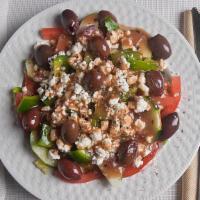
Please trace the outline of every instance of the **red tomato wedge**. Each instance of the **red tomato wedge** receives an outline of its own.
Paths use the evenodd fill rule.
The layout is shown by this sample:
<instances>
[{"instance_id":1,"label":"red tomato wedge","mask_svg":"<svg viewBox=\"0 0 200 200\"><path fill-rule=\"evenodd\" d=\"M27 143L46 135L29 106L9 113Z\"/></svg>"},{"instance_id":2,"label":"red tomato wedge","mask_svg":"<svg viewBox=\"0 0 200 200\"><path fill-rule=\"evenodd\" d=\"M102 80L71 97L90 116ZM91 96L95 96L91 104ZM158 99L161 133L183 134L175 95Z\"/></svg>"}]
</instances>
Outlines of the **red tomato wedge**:
<instances>
[{"instance_id":1,"label":"red tomato wedge","mask_svg":"<svg viewBox=\"0 0 200 200\"><path fill-rule=\"evenodd\" d=\"M60 35L64 33L64 29L62 28L44 28L42 29L41 29L39 33L41 34L39 35L43 38L41 39L48 40L57 40Z\"/></svg>"},{"instance_id":2,"label":"red tomato wedge","mask_svg":"<svg viewBox=\"0 0 200 200\"><path fill-rule=\"evenodd\" d=\"M94 180L103 178L104 177L99 171L95 171L89 172L85 174L82 175L80 180L67 180L56 170L55 172L54 170L54 175L66 182L71 183L84 183L89 182ZM143 159L143 165L142 165L138 168L131 166L126 167L124 171L123 176L124 178L127 177L131 176L137 173L153 159L157 152L159 148L159 146L157 142L156 144L153 151Z\"/></svg>"},{"instance_id":3,"label":"red tomato wedge","mask_svg":"<svg viewBox=\"0 0 200 200\"><path fill-rule=\"evenodd\" d=\"M177 108L179 104L181 96L181 81L180 76L173 76L170 85L168 85L168 93L164 98L158 97L152 98L157 102L158 102L163 106L163 110L161 112L161 116L163 117L176 111Z\"/></svg>"},{"instance_id":4,"label":"red tomato wedge","mask_svg":"<svg viewBox=\"0 0 200 200\"><path fill-rule=\"evenodd\" d=\"M58 38L55 50L55 52L64 51L65 51L70 48L70 47L72 43L72 38L66 34L60 34Z\"/></svg>"},{"instance_id":5,"label":"red tomato wedge","mask_svg":"<svg viewBox=\"0 0 200 200\"><path fill-rule=\"evenodd\" d=\"M37 94L37 90L39 86L38 83L35 82L30 78L26 75L24 76L23 85L24 88L24 85L27 89L26 95L29 96L31 96Z\"/></svg>"}]
</instances>

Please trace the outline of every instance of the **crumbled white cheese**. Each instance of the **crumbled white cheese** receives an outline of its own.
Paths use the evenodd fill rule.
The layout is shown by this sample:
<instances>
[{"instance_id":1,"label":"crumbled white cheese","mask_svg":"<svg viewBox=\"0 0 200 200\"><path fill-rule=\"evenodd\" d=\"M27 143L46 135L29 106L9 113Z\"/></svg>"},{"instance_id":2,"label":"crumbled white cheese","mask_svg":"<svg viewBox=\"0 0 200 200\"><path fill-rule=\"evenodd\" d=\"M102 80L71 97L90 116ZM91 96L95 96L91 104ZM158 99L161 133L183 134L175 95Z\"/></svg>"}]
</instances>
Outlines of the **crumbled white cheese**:
<instances>
[{"instance_id":1,"label":"crumbled white cheese","mask_svg":"<svg viewBox=\"0 0 200 200\"><path fill-rule=\"evenodd\" d=\"M119 47L119 43L113 44L112 44L110 40L106 40L107 44L108 45L110 49L118 49Z\"/></svg>"},{"instance_id":2,"label":"crumbled white cheese","mask_svg":"<svg viewBox=\"0 0 200 200\"><path fill-rule=\"evenodd\" d=\"M67 144L66 144L60 139L59 138L56 142L56 144L58 148L58 150L60 150L62 152L66 153L70 151L71 147L71 145Z\"/></svg>"},{"instance_id":3,"label":"crumbled white cheese","mask_svg":"<svg viewBox=\"0 0 200 200\"><path fill-rule=\"evenodd\" d=\"M82 52L83 48L82 44L80 42L76 42L78 43L75 43L75 45L73 45L71 50L72 54L77 54Z\"/></svg>"},{"instance_id":4,"label":"crumbled white cheese","mask_svg":"<svg viewBox=\"0 0 200 200\"><path fill-rule=\"evenodd\" d=\"M67 84L68 83L70 79L70 75L63 72L62 71L61 78L61 83Z\"/></svg>"},{"instance_id":5,"label":"crumbled white cheese","mask_svg":"<svg viewBox=\"0 0 200 200\"><path fill-rule=\"evenodd\" d=\"M81 101L82 100L86 102L87 103L91 102L91 97L88 93L88 92L84 90L84 89L80 84L76 83L74 87L74 92L76 96L76 100Z\"/></svg>"},{"instance_id":6,"label":"crumbled white cheese","mask_svg":"<svg viewBox=\"0 0 200 200\"><path fill-rule=\"evenodd\" d=\"M51 109L51 107L49 106L45 106L40 109L43 111L50 111Z\"/></svg>"},{"instance_id":7,"label":"crumbled white cheese","mask_svg":"<svg viewBox=\"0 0 200 200\"><path fill-rule=\"evenodd\" d=\"M78 141L75 142L75 144L76 144L78 149L82 149L89 148L92 146L92 142L90 138L84 135L81 135L78 140Z\"/></svg>"},{"instance_id":8,"label":"crumbled white cheese","mask_svg":"<svg viewBox=\"0 0 200 200\"><path fill-rule=\"evenodd\" d=\"M32 124L30 125L34 125L36 121L34 120L36 119L32 119L30 123Z\"/></svg>"},{"instance_id":9,"label":"crumbled white cheese","mask_svg":"<svg viewBox=\"0 0 200 200\"><path fill-rule=\"evenodd\" d=\"M147 102L148 101L145 101L143 97L138 97L137 101L136 106L135 112L138 113L143 112L147 110L148 110L149 106Z\"/></svg>"},{"instance_id":10,"label":"crumbled white cheese","mask_svg":"<svg viewBox=\"0 0 200 200\"><path fill-rule=\"evenodd\" d=\"M22 87L22 92L25 93L28 91L26 86Z\"/></svg>"},{"instance_id":11,"label":"crumbled white cheese","mask_svg":"<svg viewBox=\"0 0 200 200\"><path fill-rule=\"evenodd\" d=\"M51 87L57 84L59 80L58 77L53 76L50 80L49 83L49 84Z\"/></svg>"},{"instance_id":12,"label":"crumbled white cheese","mask_svg":"<svg viewBox=\"0 0 200 200\"><path fill-rule=\"evenodd\" d=\"M122 64L123 64L128 68L130 68L130 63L128 62L127 61L125 57L123 56L121 56L121 58Z\"/></svg>"},{"instance_id":13,"label":"crumbled white cheese","mask_svg":"<svg viewBox=\"0 0 200 200\"><path fill-rule=\"evenodd\" d=\"M98 129L94 131L93 132L90 136L92 140L93 143L95 143L102 140L102 133L100 129Z\"/></svg>"},{"instance_id":14,"label":"crumbled white cheese","mask_svg":"<svg viewBox=\"0 0 200 200\"><path fill-rule=\"evenodd\" d=\"M139 156L135 158L134 163L135 167L138 168L143 164L143 161L141 156Z\"/></svg>"},{"instance_id":15,"label":"crumbled white cheese","mask_svg":"<svg viewBox=\"0 0 200 200\"><path fill-rule=\"evenodd\" d=\"M129 90L129 86L126 80L127 76L126 72L122 70L117 70L116 76L117 80L117 83L119 87L120 87L123 92L128 92Z\"/></svg>"},{"instance_id":16,"label":"crumbled white cheese","mask_svg":"<svg viewBox=\"0 0 200 200\"><path fill-rule=\"evenodd\" d=\"M109 152L100 147L97 147L95 151L96 155L97 156L93 156L92 161L93 164L101 165L103 162L103 161L108 159L109 157Z\"/></svg>"},{"instance_id":17,"label":"crumbled white cheese","mask_svg":"<svg viewBox=\"0 0 200 200\"><path fill-rule=\"evenodd\" d=\"M109 105L112 107L118 104L119 98L114 98L109 100Z\"/></svg>"},{"instance_id":18,"label":"crumbled white cheese","mask_svg":"<svg viewBox=\"0 0 200 200\"><path fill-rule=\"evenodd\" d=\"M140 119L138 119L135 121L135 125L138 129L140 131L144 129L146 125L146 123Z\"/></svg>"},{"instance_id":19,"label":"crumbled white cheese","mask_svg":"<svg viewBox=\"0 0 200 200\"><path fill-rule=\"evenodd\" d=\"M60 158L60 156L57 150L55 149L50 149L48 153L49 157L54 160L59 160Z\"/></svg>"},{"instance_id":20,"label":"crumbled white cheese","mask_svg":"<svg viewBox=\"0 0 200 200\"><path fill-rule=\"evenodd\" d=\"M142 71L142 74L141 72L138 80L139 84L138 87L143 91L145 96L148 96L149 94L149 88L146 84L145 86L146 80L145 75Z\"/></svg>"}]
</instances>

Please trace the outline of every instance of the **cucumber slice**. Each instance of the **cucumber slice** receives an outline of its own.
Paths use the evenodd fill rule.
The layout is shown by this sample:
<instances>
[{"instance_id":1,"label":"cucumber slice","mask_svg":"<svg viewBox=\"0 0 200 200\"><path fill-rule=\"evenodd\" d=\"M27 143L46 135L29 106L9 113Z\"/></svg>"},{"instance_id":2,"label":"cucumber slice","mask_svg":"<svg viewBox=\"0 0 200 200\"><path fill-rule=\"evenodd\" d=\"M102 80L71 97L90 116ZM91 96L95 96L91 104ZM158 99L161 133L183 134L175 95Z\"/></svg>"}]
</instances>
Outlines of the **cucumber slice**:
<instances>
[{"instance_id":1,"label":"cucumber slice","mask_svg":"<svg viewBox=\"0 0 200 200\"><path fill-rule=\"evenodd\" d=\"M141 114L141 120L145 122L146 123L146 127L144 128L143 133L147 136L149 136L149 143L156 141L159 137L160 133L162 129L161 117L160 113L160 109L156 106L152 100L148 99L145 100L150 104L151 108L150 110Z\"/></svg>"},{"instance_id":2,"label":"cucumber slice","mask_svg":"<svg viewBox=\"0 0 200 200\"><path fill-rule=\"evenodd\" d=\"M44 163L44 162L39 159L34 162L34 163L37 168L41 170L44 174L48 174L50 169L50 167Z\"/></svg>"},{"instance_id":3,"label":"cucumber slice","mask_svg":"<svg viewBox=\"0 0 200 200\"><path fill-rule=\"evenodd\" d=\"M25 59L25 64L26 74L29 76L27 77L34 78L34 64L32 60L31 59L27 59L26 61Z\"/></svg>"},{"instance_id":4,"label":"cucumber slice","mask_svg":"<svg viewBox=\"0 0 200 200\"><path fill-rule=\"evenodd\" d=\"M37 145L37 133L34 131L32 131L30 135L30 142L32 150L40 159L41 160L47 165L53 167L57 166L56 165L56 160L54 160L50 158L49 159L48 153L48 149L44 147L41 147Z\"/></svg>"},{"instance_id":5,"label":"cucumber slice","mask_svg":"<svg viewBox=\"0 0 200 200\"><path fill-rule=\"evenodd\" d=\"M100 169L102 173L108 181L112 186L117 186L121 183L122 179L122 167L118 167L114 168L111 166L104 164L106 165L102 164L104 165L99 166L99 170Z\"/></svg>"}]
</instances>

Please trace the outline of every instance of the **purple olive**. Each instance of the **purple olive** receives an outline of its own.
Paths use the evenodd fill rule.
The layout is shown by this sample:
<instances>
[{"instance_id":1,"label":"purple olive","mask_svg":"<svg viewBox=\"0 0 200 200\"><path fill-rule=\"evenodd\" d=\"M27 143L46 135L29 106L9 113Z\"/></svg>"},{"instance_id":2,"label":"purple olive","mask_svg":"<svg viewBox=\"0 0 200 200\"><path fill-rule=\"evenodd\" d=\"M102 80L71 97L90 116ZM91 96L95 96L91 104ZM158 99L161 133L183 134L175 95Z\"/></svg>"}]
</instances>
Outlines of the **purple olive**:
<instances>
[{"instance_id":1,"label":"purple olive","mask_svg":"<svg viewBox=\"0 0 200 200\"><path fill-rule=\"evenodd\" d=\"M80 134L80 129L79 125L75 121L71 119L67 119L63 124L61 128L61 135L64 142L69 142L67 143L73 144L76 140Z\"/></svg>"},{"instance_id":2,"label":"purple olive","mask_svg":"<svg viewBox=\"0 0 200 200\"><path fill-rule=\"evenodd\" d=\"M110 53L110 50L108 45L107 44L105 39L101 37L97 36L92 38L88 41L88 50L94 58L95 57L99 57L104 60L106 60L108 57Z\"/></svg>"},{"instance_id":3,"label":"purple olive","mask_svg":"<svg viewBox=\"0 0 200 200\"><path fill-rule=\"evenodd\" d=\"M163 94L164 90L164 79L162 73L159 71L155 71L151 70L153 71L149 71L145 73L146 80L146 84L149 88L149 92L151 96L161 96Z\"/></svg>"},{"instance_id":4,"label":"purple olive","mask_svg":"<svg viewBox=\"0 0 200 200\"><path fill-rule=\"evenodd\" d=\"M89 90L93 92L101 89L101 88L104 84L106 79L105 75L101 72L97 71L96 69L92 69L92 70L85 74L84 78L83 79L83 85Z\"/></svg>"},{"instance_id":5,"label":"purple olive","mask_svg":"<svg viewBox=\"0 0 200 200\"><path fill-rule=\"evenodd\" d=\"M166 116L162 119L162 130L159 140L163 141L169 138L178 130L179 126L179 117L177 113L175 112L173 113L172 113Z\"/></svg>"},{"instance_id":6,"label":"purple olive","mask_svg":"<svg viewBox=\"0 0 200 200\"><path fill-rule=\"evenodd\" d=\"M61 22L65 30L71 35L75 35L75 34L79 27L79 22L78 17L72 10L68 9L67 9L63 11L61 15Z\"/></svg>"},{"instance_id":7,"label":"purple olive","mask_svg":"<svg viewBox=\"0 0 200 200\"><path fill-rule=\"evenodd\" d=\"M82 173L81 170L80 166L76 163L71 161L72 160L66 159L65 158L58 161L58 170L63 177L68 180L80 180L81 178Z\"/></svg>"},{"instance_id":8,"label":"purple olive","mask_svg":"<svg viewBox=\"0 0 200 200\"><path fill-rule=\"evenodd\" d=\"M148 41L149 46L152 52L154 60L155 59L167 59L171 54L171 47L167 39L163 36L159 34L158 34L155 36L150 38Z\"/></svg>"},{"instance_id":9,"label":"purple olive","mask_svg":"<svg viewBox=\"0 0 200 200\"><path fill-rule=\"evenodd\" d=\"M117 20L115 16L110 12L105 10L101 10L101 12L100 10L97 16L98 24L99 22L99 27L103 33L106 33L107 32L107 28L105 26L105 21L107 18L111 18L114 22L117 22Z\"/></svg>"},{"instance_id":10,"label":"purple olive","mask_svg":"<svg viewBox=\"0 0 200 200\"><path fill-rule=\"evenodd\" d=\"M117 156L119 164L125 166L133 164L134 159L136 155L137 149L137 142L133 140L127 140L129 141L125 141L120 144L117 154Z\"/></svg>"},{"instance_id":11,"label":"purple olive","mask_svg":"<svg viewBox=\"0 0 200 200\"><path fill-rule=\"evenodd\" d=\"M48 45L41 45L35 48L37 49L34 49L34 57L36 62L39 66L44 68L47 69L49 68L49 65L48 58L53 56L54 52L52 48Z\"/></svg>"},{"instance_id":12,"label":"purple olive","mask_svg":"<svg viewBox=\"0 0 200 200\"><path fill-rule=\"evenodd\" d=\"M27 112L23 115L22 120L22 125L25 131L27 131L36 130L39 126L41 122L41 112L39 107L34 107L32 108Z\"/></svg>"}]
</instances>

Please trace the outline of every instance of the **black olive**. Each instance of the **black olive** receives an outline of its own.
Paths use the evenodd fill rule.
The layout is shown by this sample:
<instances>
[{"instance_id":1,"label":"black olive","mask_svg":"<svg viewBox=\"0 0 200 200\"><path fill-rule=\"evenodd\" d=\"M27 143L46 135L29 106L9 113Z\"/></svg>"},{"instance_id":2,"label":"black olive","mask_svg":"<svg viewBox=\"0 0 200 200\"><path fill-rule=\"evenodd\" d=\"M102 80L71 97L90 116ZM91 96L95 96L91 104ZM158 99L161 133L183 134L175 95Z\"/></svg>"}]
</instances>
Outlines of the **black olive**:
<instances>
[{"instance_id":1,"label":"black olive","mask_svg":"<svg viewBox=\"0 0 200 200\"><path fill-rule=\"evenodd\" d=\"M72 10L68 9L67 9L63 11L61 15L61 22L65 30L71 35L75 35L75 34L79 27L79 22L78 17Z\"/></svg>"},{"instance_id":2,"label":"black olive","mask_svg":"<svg viewBox=\"0 0 200 200\"><path fill-rule=\"evenodd\" d=\"M177 113L175 112L173 113L172 113L166 116L162 119L162 130L159 140L163 141L164 140L168 139L169 138L178 130L179 126L179 117Z\"/></svg>"},{"instance_id":3,"label":"black olive","mask_svg":"<svg viewBox=\"0 0 200 200\"><path fill-rule=\"evenodd\" d=\"M133 164L134 159L136 155L137 149L137 142L133 140L127 140L129 141L125 141L120 144L117 154L117 158L120 165L125 166Z\"/></svg>"},{"instance_id":4,"label":"black olive","mask_svg":"<svg viewBox=\"0 0 200 200\"><path fill-rule=\"evenodd\" d=\"M146 80L146 84L149 88L149 92L151 96L161 96L163 94L164 90L164 79L162 73L159 71L149 71L145 73Z\"/></svg>"},{"instance_id":5,"label":"black olive","mask_svg":"<svg viewBox=\"0 0 200 200\"><path fill-rule=\"evenodd\" d=\"M104 84L105 83L105 79L106 79L104 74L103 73L96 70L97 69L92 69L92 70L85 74L84 78L83 79L83 84L86 88L87 89L88 89L93 92L98 90L101 89L101 88Z\"/></svg>"},{"instance_id":6,"label":"black olive","mask_svg":"<svg viewBox=\"0 0 200 200\"><path fill-rule=\"evenodd\" d=\"M100 57L102 59L106 60L108 57L110 53L110 51L109 47L106 42L104 38L100 37L96 36L98 37L95 37L91 38L88 42L88 50L94 58L95 57Z\"/></svg>"},{"instance_id":7,"label":"black olive","mask_svg":"<svg viewBox=\"0 0 200 200\"><path fill-rule=\"evenodd\" d=\"M167 39L163 36L159 34L158 34L155 36L150 38L148 41L149 46L152 52L154 60L155 59L167 59L171 54L171 47Z\"/></svg>"},{"instance_id":8,"label":"black olive","mask_svg":"<svg viewBox=\"0 0 200 200\"><path fill-rule=\"evenodd\" d=\"M67 119L63 124L61 128L61 132L62 140L63 138L64 142L69 142L67 143L73 144L76 140L80 134L80 130L79 125L75 121L71 119Z\"/></svg>"},{"instance_id":9,"label":"black olive","mask_svg":"<svg viewBox=\"0 0 200 200\"><path fill-rule=\"evenodd\" d=\"M39 66L44 68L47 69L49 68L49 65L48 58L53 56L54 52L52 48L50 46L46 45L41 45L37 47L34 50L34 57L36 62Z\"/></svg>"}]
</instances>

